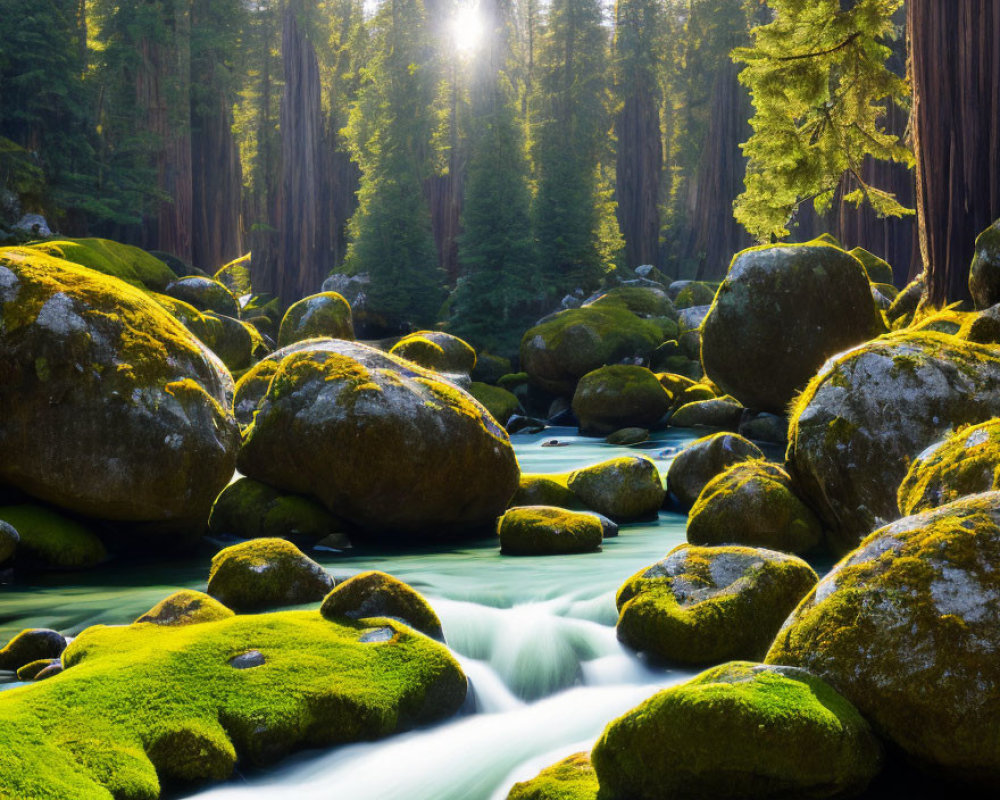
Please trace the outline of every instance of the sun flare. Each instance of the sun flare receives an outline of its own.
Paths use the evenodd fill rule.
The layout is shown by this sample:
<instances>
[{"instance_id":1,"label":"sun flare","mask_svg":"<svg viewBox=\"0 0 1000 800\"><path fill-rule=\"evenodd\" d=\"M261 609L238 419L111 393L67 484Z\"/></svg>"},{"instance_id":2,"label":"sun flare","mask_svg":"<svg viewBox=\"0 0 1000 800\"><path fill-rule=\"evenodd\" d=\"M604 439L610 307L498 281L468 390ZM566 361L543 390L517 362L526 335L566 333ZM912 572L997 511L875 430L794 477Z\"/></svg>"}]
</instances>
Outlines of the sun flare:
<instances>
[{"instance_id":1,"label":"sun flare","mask_svg":"<svg viewBox=\"0 0 1000 800\"><path fill-rule=\"evenodd\" d=\"M482 39L483 33L483 22L478 10L474 5L463 5L456 13L451 26L454 45L457 51L464 53L470 53L478 47Z\"/></svg>"}]
</instances>

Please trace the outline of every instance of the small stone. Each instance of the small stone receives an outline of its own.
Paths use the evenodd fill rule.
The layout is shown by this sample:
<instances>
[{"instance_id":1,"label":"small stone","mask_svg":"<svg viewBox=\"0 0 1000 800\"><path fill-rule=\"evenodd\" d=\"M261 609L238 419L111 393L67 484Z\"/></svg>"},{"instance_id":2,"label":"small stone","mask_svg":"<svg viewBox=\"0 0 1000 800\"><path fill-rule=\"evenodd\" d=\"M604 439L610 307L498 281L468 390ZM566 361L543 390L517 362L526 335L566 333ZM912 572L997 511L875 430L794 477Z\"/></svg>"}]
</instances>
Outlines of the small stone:
<instances>
[{"instance_id":1,"label":"small stone","mask_svg":"<svg viewBox=\"0 0 1000 800\"><path fill-rule=\"evenodd\" d=\"M251 650L242 654L235 656L228 661L233 668L241 670L262 666L266 663L265 657L261 654L259 650Z\"/></svg>"}]
</instances>

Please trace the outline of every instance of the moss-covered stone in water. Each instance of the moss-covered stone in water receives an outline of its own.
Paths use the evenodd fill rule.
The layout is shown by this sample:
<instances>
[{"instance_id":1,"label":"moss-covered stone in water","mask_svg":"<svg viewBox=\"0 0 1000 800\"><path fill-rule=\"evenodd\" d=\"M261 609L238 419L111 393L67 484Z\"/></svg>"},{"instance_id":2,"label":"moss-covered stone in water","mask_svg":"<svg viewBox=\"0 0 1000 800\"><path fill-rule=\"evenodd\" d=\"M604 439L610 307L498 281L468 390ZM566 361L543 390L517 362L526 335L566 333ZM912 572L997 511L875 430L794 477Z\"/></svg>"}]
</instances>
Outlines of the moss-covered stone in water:
<instances>
[{"instance_id":1,"label":"moss-covered stone in water","mask_svg":"<svg viewBox=\"0 0 1000 800\"><path fill-rule=\"evenodd\" d=\"M0 651L0 669L11 671L15 671L27 664L39 660L49 660L60 657L67 644L65 638L59 632L49 629L27 629L18 634L5 645Z\"/></svg>"},{"instance_id":2,"label":"moss-covered stone in water","mask_svg":"<svg viewBox=\"0 0 1000 800\"><path fill-rule=\"evenodd\" d=\"M789 475L780 467L762 460L753 460L733 465L707 483L691 510L688 521L687 536L689 542L701 545L737 544L795 553L806 553L818 547L822 540L822 528L814 514L794 493Z\"/></svg>"},{"instance_id":3,"label":"moss-covered stone in water","mask_svg":"<svg viewBox=\"0 0 1000 800\"><path fill-rule=\"evenodd\" d=\"M428 369L445 373L471 373L475 368L477 361L475 350L463 340L451 334L433 331L422 331L405 336L391 348L390 353L409 360Z\"/></svg>"},{"instance_id":4,"label":"moss-covered stone in water","mask_svg":"<svg viewBox=\"0 0 1000 800\"><path fill-rule=\"evenodd\" d=\"M302 299L291 305L282 319L277 342L280 348L296 342L319 337L349 340L355 339L351 308L346 299L336 292L322 292Z\"/></svg>"},{"instance_id":5,"label":"moss-covered stone in water","mask_svg":"<svg viewBox=\"0 0 1000 800\"><path fill-rule=\"evenodd\" d=\"M882 759L880 746L859 711L823 681L801 670L735 662L711 669L688 682L660 692L608 725L591 754L603 797L654 800L666 798L698 798L704 800L731 798L825 798L859 793L879 771Z\"/></svg>"},{"instance_id":6,"label":"moss-covered stone in water","mask_svg":"<svg viewBox=\"0 0 1000 800\"><path fill-rule=\"evenodd\" d=\"M295 605L321 600L334 586L334 580L323 567L307 557L295 545L280 539L257 539L225 548L213 557L208 580L207 592L229 608L241 612L285 605Z\"/></svg>"},{"instance_id":7,"label":"moss-covered stone in water","mask_svg":"<svg viewBox=\"0 0 1000 800\"><path fill-rule=\"evenodd\" d=\"M628 427L617 430L605 438L606 443L618 446L632 446L646 442L649 438L649 430L641 427Z\"/></svg>"},{"instance_id":8,"label":"moss-covered stone in water","mask_svg":"<svg viewBox=\"0 0 1000 800\"><path fill-rule=\"evenodd\" d=\"M82 239L50 240L29 245L30 249L80 265L119 279L137 288L161 293L169 283L175 280L175 275L163 261L139 248L105 239L86 238Z\"/></svg>"},{"instance_id":9,"label":"moss-covered stone in water","mask_svg":"<svg viewBox=\"0 0 1000 800\"><path fill-rule=\"evenodd\" d=\"M1000 716L1000 616L1000 493L992 492L970 497L892 523L874 532L833 568L789 618L765 659L770 663L799 666L825 678L854 703L879 734L903 751L913 764L963 782L979 783L994 790L1000 785L1000 739L996 723Z\"/></svg>"},{"instance_id":10,"label":"moss-covered stone in water","mask_svg":"<svg viewBox=\"0 0 1000 800\"><path fill-rule=\"evenodd\" d=\"M120 798L155 800L167 786L228 778L237 760L251 765L271 762L300 747L319 747L382 737L402 729L447 718L463 704L467 681L455 660L443 646L388 619L363 623L325 620L316 610L240 617L181 627L146 625L88 628L64 652L65 672L54 679L0 693L0 741L3 753L0 796L44 800L106 800ZM242 669L233 667L234 660L251 651L260 653L262 664Z\"/></svg>"},{"instance_id":11,"label":"moss-covered stone in water","mask_svg":"<svg viewBox=\"0 0 1000 800\"><path fill-rule=\"evenodd\" d=\"M276 538L307 542L314 541L344 529L344 524L319 503L311 498L287 493L249 478L241 478L224 489L213 506L208 527L214 534L233 535L246 539Z\"/></svg>"},{"instance_id":12,"label":"moss-covered stone in water","mask_svg":"<svg viewBox=\"0 0 1000 800\"><path fill-rule=\"evenodd\" d=\"M193 590L180 590L161 601L147 612L135 620L135 624L146 623L167 626L174 626L198 624L225 619L234 615L233 611L208 594Z\"/></svg>"},{"instance_id":13,"label":"moss-covered stone in water","mask_svg":"<svg viewBox=\"0 0 1000 800\"><path fill-rule=\"evenodd\" d=\"M762 659L785 619L818 580L809 565L798 558L770 550L741 547L698 547L684 544L674 549L661 561L637 573L620 588L616 601L620 616L617 625L618 638L629 647L649 654L660 661L700 665L735 659Z\"/></svg>"},{"instance_id":14,"label":"moss-covered stone in water","mask_svg":"<svg viewBox=\"0 0 1000 800\"><path fill-rule=\"evenodd\" d=\"M83 569L93 567L105 560L107 556L106 549L94 532L80 523L46 507L26 504L0 507L0 521L6 522L15 529L19 537L18 562L22 565L44 569Z\"/></svg>"},{"instance_id":15,"label":"moss-covered stone in water","mask_svg":"<svg viewBox=\"0 0 1000 800\"><path fill-rule=\"evenodd\" d=\"M655 464L652 460L641 456L626 456L603 462L571 473L567 482L568 488L589 508L615 521L626 521L654 517L666 498L663 483Z\"/></svg>"},{"instance_id":16,"label":"moss-covered stone in water","mask_svg":"<svg viewBox=\"0 0 1000 800\"><path fill-rule=\"evenodd\" d=\"M667 475L667 487L682 505L688 507L695 503L707 483L733 465L752 459L764 459L764 454L755 444L736 434L720 432L699 439L691 443L674 458Z\"/></svg>"},{"instance_id":17,"label":"moss-covered stone in water","mask_svg":"<svg viewBox=\"0 0 1000 800\"><path fill-rule=\"evenodd\" d=\"M729 398L715 398L688 402L680 406L674 411L669 420L670 426L685 428L716 428L733 431L737 430L744 408L737 402Z\"/></svg>"},{"instance_id":18,"label":"moss-covered stone in water","mask_svg":"<svg viewBox=\"0 0 1000 800\"><path fill-rule=\"evenodd\" d=\"M554 506L574 510L581 510L586 508L582 501L567 486L569 474L528 474L522 473L519 480L519 486L510 502L510 507L539 505L546 506Z\"/></svg>"},{"instance_id":19,"label":"moss-covered stone in water","mask_svg":"<svg viewBox=\"0 0 1000 800\"><path fill-rule=\"evenodd\" d=\"M665 290L656 287L646 286L617 286L603 293L595 299L587 303L584 307L614 307L623 308L643 318L656 318L663 317L676 320L677 312Z\"/></svg>"},{"instance_id":20,"label":"moss-covered stone in water","mask_svg":"<svg viewBox=\"0 0 1000 800\"><path fill-rule=\"evenodd\" d=\"M893 271L891 265L883 259L860 247L854 247L849 253L861 262L869 279L872 284L893 285Z\"/></svg>"},{"instance_id":21,"label":"moss-covered stone in water","mask_svg":"<svg viewBox=\"0 0 1000 800\"><path fill-rule=\"evenodd\" d=\"M588 753L577 753L543 770L533 779L515 784L507 795L507 800L599 800L599 784Z\"/></svg>"},{"instance_id":22,"label":"moss-covered stone in water","mask_svg":"<svg viewBox=\"0 0 1000 800\"><path fill-rule=\"evenodd\" d=\"M656 324L640 318L626 309L613 306L593 307L566 310L528 330L522 340L520 350L521 365L534 384L550 392L561 395L571 395L579 378L600 367L630 359L647 360L662 341L662 331Z\"/></svg>"},{"instance_id":23,"label":"moss-covered stone in water","mask_svg":"<svg viewBox=\"0 0 1000 800\"><path fill-rule=\"evenodd\" d=\"M187 276L172 282L164 289L163 293L188 303L201 311L213 311L219 314L236 318L240 318L240 306L235 296L221 283L213 279L197 276Z\"/></svg>"},{"instance_id":24,"label":"moss-covered stone in water","mask_svg":"<svg viewBox=\"0 0 1000 800\"><path fill-rule=\"evenodd\" d=\"M57 658L45 658L30 662L16 670L17 680L23 682L29 682L38 679L40 675L54 665L61 664Z\"/></svg>"},{"instance_id":25,"label":"moss-covered stone in water","mask_svg":"<svg viewBox=\"0 0 1000 800\"><path fill-rule=\"evenodd\" d=\"M356 620L364 620L370 618L391 618L402 622L432 638L443 641L444 635L439 617L427 601L407 584L383 572L367 571L351 577L337 585L324 599L320 611L323 616L334 621L340 617Z\"/></svg>"},{"instance_id":26,"label":"moss-covered stone in water","mask_svg":"<svg viewBox=\"0 0 1000 800\"><path fill-rule=\"evenodd\" d=\"M592 552L600 549L603 539L603 528L598 517L592 514L576 512L557 507L537 506L523 506L509 509L498 522L501 553L508 555L548 555Z\"/></svg>"},{"instance_id":27,"label":"moss-covered stone in water","mask_svg":"<svg viewBox=\"0 0 1000 800\"><path fill-rule=\"evenodd\" d=\"M977 237L974 255L969 274L969 290L978 309L985 309L1000 302L1000 221L999 219Z\"/></svg>"},{"instance_id":28,"label":"moss-covered stone in water","mask_svg":"<svg viewBox=\"0 0 1000 800\"><path fill-rule=\"evenodd\" d=\"M652 372L644 367L629 365L614 365L600 368L584 376L577 385L572 402L572 408L584 434L604 436L626 426L653 427L670 410L671 398Z\"/></svg>"},{"instance_id":29,"label":"moss-covered stone in water","mask_svg":"<svg viewBox=\"0 0 1000 800\"><path fill-rule=\"evenodd\" d=\"M521 411L520 401L514 394L500 387L473 381L468 391L475 399L485 407L499 424L505 425L512 415Z\"/></svg>"}]
</instances>

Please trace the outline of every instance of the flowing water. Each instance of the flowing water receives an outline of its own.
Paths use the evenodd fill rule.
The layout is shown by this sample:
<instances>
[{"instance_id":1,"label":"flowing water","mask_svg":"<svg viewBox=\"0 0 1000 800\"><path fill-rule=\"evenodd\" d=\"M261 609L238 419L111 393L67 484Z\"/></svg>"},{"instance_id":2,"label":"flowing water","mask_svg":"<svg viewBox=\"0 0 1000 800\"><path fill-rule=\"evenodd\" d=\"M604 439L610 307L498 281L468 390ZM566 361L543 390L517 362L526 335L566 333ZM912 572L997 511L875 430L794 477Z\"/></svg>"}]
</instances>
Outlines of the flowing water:
<instances>
[{"instance_id":1,"label":"flowing water","mask_svg":"<svg viewBox=\"0 0 1000 800\"><path fill-rule=\"evenodd\" d=\"M377 553L358 550L319 558L338 579L373 567L393 574L423 592L441 617L447 642L461 662L474 688L465 713L442 724L383 740L299 755L263 772L245 775L196 795L201 800L398 800L502 800L513 782L525 779L564 756L590 747L607 722L662 688L687 679L693 672L650 668L616 642L614 594L625 579L684 540L684 516L663 512L655 522L627 525L597 553L542 557L500 557L495 540L468 544L458 549L440 547ZM0 633L5 639L25 627L44 626L74 633L94 623L128 623L176 588L204 588L209 557L142 570L109 567L66 586L67 577L46 577L45 582L11 587L5 594ZM550 429L542 434L512 436L524 472L563 472L637 450L653 458L664 473L674 455L692 436L675 431L659 434L640 448L620 448L577 437L571 429ZM544 446L555 439L565 446Z\"/></svg>"}]
</instances>

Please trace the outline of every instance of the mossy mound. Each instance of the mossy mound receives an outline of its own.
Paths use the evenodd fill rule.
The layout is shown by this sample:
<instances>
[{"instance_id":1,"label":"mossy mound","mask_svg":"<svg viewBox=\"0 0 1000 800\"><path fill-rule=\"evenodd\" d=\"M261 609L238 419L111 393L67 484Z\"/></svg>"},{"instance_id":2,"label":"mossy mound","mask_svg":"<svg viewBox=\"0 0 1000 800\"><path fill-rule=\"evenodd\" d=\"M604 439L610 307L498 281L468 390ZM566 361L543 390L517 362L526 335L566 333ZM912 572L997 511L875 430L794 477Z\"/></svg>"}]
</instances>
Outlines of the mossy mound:
<instances>
[{"instance_id":1,"label":"mossy mound","mask_svg":"<svg viewBox=\"0 0 1000 800\"><path fill-rule=\"evenodd\" d=\"M801 390L829 357L885 332L885 325L873 301L867 276L861 262L843 250L824 244L806 244L756 247L736 254L702 327L702 359L708 377L748 408L782 414L797 391Z\"/></svg>"},{"instance_id":2,"label":"mossy mound","mask_svg":"<svg viewBox=\"0 0 1000 800\"><path fill-rule=\"evenodd\" d=\"M640 318L626 309L612 306L591 307L563 311L528 330L522 340L520 350L521 365L534 384L557 395L571 395L581 377L603 366L631 359L646 361L663 340L661 329L653 323Z\"/></svg>"},{"instance_id":3,"label":"mossy mound","mask_svg":"<svg viewBox=\"0 0 1000 800\"><path fill-rule=\"evenodd\" d=\"M963 428L921 453L912 463L897 492L897 501L900 514L906 516L941 506L963 497L993 490L1000 489L1000 419L993 419L981 424Z\"/></svg>"},{"instance_id":4,"label":"mossy mound","mask_svg":"<svg viewBox=\"0 0 1000 800\"><path fill-rule=\"evenodd\" d=\"M206 277L196 276L186 276L172 282L164 288L163 293L187 303L202 311L213 311L219 314L235 318L240 318L240 307L236 298L228 288L218 281Z\"/></svg>"},{"instance_id":5,"label":"mossy mound","mask_svg":"<svg viewBox=\"0 0 1000 800\"><path fill-rule=\"evenodd\" d=\"M663 503L665 496L662 479L653 461L643 456L625 456L600 463L571 473L567 481L568 488L589 508L615 521L626 521L654 517Z\"/></svg>"},{"instance_id":6,"label":"mossy mound","mask_svg":"<svg viewBox=\"0 0 1000 800\"><path fill-rule=\"evenodd\" d=\"M291 543L280 539L258 539L225 548L213 557L209 574L207 593L238 613L266 608L301 604L321 600L334 586L334 580L323 567L307 557Z\"/></svg>"},{"instance_id":7,"label":"mossy mound","mask_svg":"<svg viewBox=\"0 0 1000 800\"><path fill-rule=\"evenodd\" d=\"M37 800L106 800L110 797L155 800L165 790L229 777L236 763L257 765L273 761L300 747L319 747L378 738L399 730L449 717L463 704L467 679L445 647L387 619L373 624L325 620L316 610L240 617L180 627L149 625L87 628L62 655L66 670L56 678L0 694L0 740L3 744L4 768L0 772L0 795Z\"/></svg>"},{"instance_id":8,"label":"mossy mound","mask_svg":"<svg viewBox=\"0 0 1000 800\"><path fill-rule=\"evenodd\" d=\"M56 569L73 570L94 567L106 559L107 553L103 544L93 531L78 521L66 517L52 509L36 505L0 506L0 521L7 523L16 531L18 537L17 554L18 565L41 569Z\"/></svg>"},{"instance_id":9,"label":"mossy mound","mask_svg":"<svg viewBox=\"0 0 1000 800\"><path fill-rule=\"evenodd\" d=\"M323 616L335 621L342 616L356 621L372 618L390 618L402 622L432 638L443 641L444 635L439 617L427 601L407 584L383 572L367 571L354 576L338 584L324 599L320 611Z\"/></svg>"},{"instance_id":10,"label":"mossy mound","mask_svg":"<svg viewBox=\"0 0 1000 800\"><path fill-rule=\"evenodd\" d=\"M1000 303L986 309L976 315L970 322L962 335L968 341L984 344L1000 344Z\"/></svg>"},{"instance_id":11,"label":"mossy mound","mask_svg":"<svg viewBox=\"0 0 1000 800\"><path fill-rule=\"evenodd\" d=\"M699 439L691 443L674 458L667 475L667 488L684 507L691 507L696 501L707 483L733 465L752 459L764 459L764 454L756 445L738 434L720 432Z\"/></svg>"},{"instance_id":12,"label":"mossy mound","mask_svg":"<svg viewBox=\"0 0 1000 800\"><path fill-rule=\"evenodd\" d=\"M522 506L509 509L499 520L497 530L500 541L501 553L507 555L548 555L592 552L600 549L603 539L603 527L597 515L570 511L559 507L541 506Z\"/></svg>"},{"instance_id":13,"label":"mossy mound","mask_svg":"<svg viewBox=\"0 0 1000 800\"><path fill-rule=\"evenodd\" d=\"M56 658L46 659L32 661L16 670L16 674L18 681L27 682L44 679L44 674L55 666L61 667L61 662Z\"/></svg>"},{"instance_id":14,"label":"mossy mound","mask_svg":"<svg viewBox=\"0 0 1000 800\"><path fill-rule=\"evenodd\" d=\"M656 375L644 367L628 365L614 365L600 368L583 376L577 386L572 399L572 409L580 424L581 432L587 435L606 435L624 427L634 426L651 428L665 416L670 409L671 399L658 380Z\"/></svg>"},{"instance_id":15,"label":"mossy mound","mask_svg":"<svg viewBox=\"0 0 1000 800\"><path fill-rule=\"evenodd\" d=\"M0 669L11 671L15 671L28 664L40 660L49 660L59 658L67 645L65 638L58 632L50 629L28 629L21 632L8 642L0 652Z\"/></svg>"},{"instance_id":16,"label":"mossy mound","mask_svg":"<svg viewBox=\"0 0 1000 800\"><path fill-rule=\"evenodd\" d=\"M286 493L250 478L241 478L228 486L219 496L213 506L208 527L215 534L227 534L246 539L273 538L310 542L343 530L343 523L318 502L308 497Z\"/></svg>"},{"instance_id":17,"label":"mossy mound","mask_svg":"<svg viewBox=\"0 0 1000 800\"><path fill-rule=\"evenodd\" d=\"M878 525L898 517L896 492L914 458L946 435L950 429L1000 416L1000 352L996 348L969 343L944 334L899 332L868 343L833 360L814 378L796 402L791 417L787 463L799 491L820 516L836 550L847 552Z\"/></svg>"},{"instance_id":18,"label":"mossy mound","mask_svg":"<svg viewBox=\"0 0 1000 800\"><path fill-rule=\"evenodd\" d=\"M926 275L922 273L903 288L896 297L885 315L894 330L909 323L916 311L926 288Z\"/></svg>"},{"instance_id":19,"label":"mossy mound","mask_svg":"<svg viewBox=\"0 0 1000 800\"><path fill-rule=\"evenodd\" d=\"M390 353L437 372L470 374L475 368L477 361L476 352L467 342L451 334L433 331L421 331L404 337L391 348Z\"/></svg>"},{"instance_id":20,"label":"mossy mound","mask_svg":"<svg viewBox=\"0 0 1000 800\"><path fill-rule=\"evenodd\" d=\"M732 659L762 659L788 615L817 582L817 575L803 560L771 550L742 547L698 547L685 544L674 549L662 560L632 576L619 590L616 601L620 616L616 628L619 640L633 649L649 654L659 661L696 665L713 664Z\"/></svg>"},{"instance_id":21,"label":"mossy mound","mask_svg":"<svg viewBox=\"0 0 1000 800\"><path fill-rule=\"evenodd\" d=\"M718 286L713 284L697 281L685 281L684 284L676 294L674 301L676 308L680 310L709 305L713 302Z\"/></svg>"},{"instance_id":22,"label":"mossy mound","mask_svg":"<svg viewBox=\"0 0 1000 800\"><path fill-rule=\"evenodd\" d=\"M709 670L679 686L664 690L608 725L590 756L598 777L602 797L656 800L667 798L823 798L858 794L881 768L882 750L864 719L850 703L820 679L800 670L734 661Z\"/></svg>"},{"instance_id":23,"label":"mossy mound","mask_svg":"<svg viewBox=\"0 0 1000 800\"><path fill-rule=\"evenodd\" d=\"M985 309L1000 302L1000 221L999 219L976 238L974 257L969 272L969 289L977 309Z\"/></svg>"},{"instance_id":24,"label":"mossy mound","mask_svg":"<svg viewBox=\"0 0 1000 800\"><path fill-rule=\"evenodd\" d=\"M737 430L743 413L743 407L737 402L731 398L716 398L688 402L680 406L674 411L669 420L669 426L687 428L715 428L733 431Z\"/></svg>"},{"instance_id":25,"label":"mossy mound","mask_svg":"<svg viewBox=\"0 0 1000 800\"><path fill-rule=\"evenodd\" d=\"M519 481L519 485L510 503L510 507L521 506L554 506L572 510L581 510L585 508L581 500L567 486L568 474L529 474L521 473Z\"/></svg>"},{"instance_id":26,"label":"mossy mound","mask_svg":"<svg viewBox=\"0 0 1000 800\"><path fill-rule=\"evenodd\" d=\"M50 240L29 245L30 249L92 269L103 274L117 278L139 289L162 292L176 277L167 264L158 258L136 247L104 239L86 238L82 239Z\"/></svg>"},{"instance_id":27,"label":"mossy mound","mask_svg":"<svg viewBox=\"0 0 1000 800\"><path fill-rule=\"evenodd\" d=\"M730 467L707 483L690 511L687 529L688 542L700 545L736 544L794 553L806 553L818 547L822 540L822 528L818 519L793 491L789 474L779 466L762 460L750 460Z\"/></svg>"},{"instance_id":28,"label":"mossy mound","mask_svg":"<svg viewBox=\"0 0 1000 800\"><path fill-rule=\"evenodd\" d=\"M0 408L0 453L0 480L60 508L101 519L132 522L167 522L198 536L214 497L232 475L240 435L231 411L233 382L219 359L149 296L112 277L27 249L0 249Z\"/></svg>"},{"instance_id":29,"label":"mossy mound","mask_svg":"<svg viewBox=\"0 0 1000 800\"><path fill-rule=\"evenodd\" d=\"M254 326L246 322L212 312L201 312L190 304L164 294L151 294L153 299L179 321L204 344L210 348L230 370L234 372L248 368L254 360L265 356L270 349L260 333Z\"/></svg>"},{"instance_id":30,"label":"mossy mound","mask_svg":"<svg viewBox=\"0 0 1000 800\"><path fill-rule=\"evenodd\" d=\"M588 753L577 753L543 770L533 779L515 784L507 796L507 800L599 800L599 783Z\"/></svg>"},{"instance_id":31,"label":"mossy mound","mask_svg":"<svg viewBox=\"0 0 1000 800\"><path fill-rule=\"evenodd\" d=\"M469 389L469 394L488 410L495 420L505 426L511 416L521 411L521 404L517 397L512 393L500 387L473 381Z\"/></svg>"},{"instance_id":32,"label":"mossy mound","mask_svg":"<svg viewBox=\"0 0 1000 800\"><path fill-rule=\"evenodd\" d=\"M662 318L677 319L677 312L670 298L665 290L657 287L649 286L619 286L606 291L584 305L584 307L610 307L623 308L643 318Z\"/></svg>"},{"instance_id":33,"label":"mossy mound","mask_svg":"<svg viewBox=\"0 0 1000 800\"><path fill-rule=\"evenodd\" d=\"M672 408L679 408L679 402L684 393L690 388L697 385L696 381L687 375L665 372L656 374L657 378L661 385L671 398Z\"/></svg>"},{"instance_id":34,"label":"mossy mound","mask_svg":"<svg viewBox=\"0 0 1000 800\"><path fill-rule=\"evenodd\" d=\"M470 535L492 526L516 489L519 470L508 436L486 409L465 392L440 379L439 375L394 356L354 343L315 339L310 348L292 352L286 347L246 434L238 464L243 474L284 490L315 497L340 518L369 533L398 537ZM260 364L241 379L236 398L257 371Z\"/></svg>"},{"instance_id":35,"label":"mossy mound","mask_svg":"<svg viewBox=\"0 0 1000 800\"><path fill-rule=\"evenodd\" d=\"M322 337L349 340L355 339L351 308L346 299L336 292L322 292L304 298L291 305L281 321L277 343L280 348L304 340Z\"/></svg>"},{"instance_id":36,"label":"mossy mound","mask_svg":"<svg viewBox=\"0 0 1000 800\"><path fill-rule=\"evenodd\" d=\"M166 626L175 626L199 624L228 618L234 615L233 611L208 594L193 590L181 590L170 595L138 618L134 624L147 623Z\"/></svg>"},{"instance_id":37,"label":"mossy mound","mask_svg":"<svg viewBox=\"0 0 1000 800\"><path fill-rule=\"evenodd\" d=\"M222 284L235 296L239 298L253 293L251 274L251 254L248 253L219 268L213 276L214 280Z\"/></svg>"},{"instance_id":38,"label":"mossy mound","mask_svg":"<svg viewBox=\"0 0 1000 800\"><path fill-rule=\"evenodd\" d=\"M910 761L961 782L980 783L995 790L1000 784L1000 737L996 734L1000 713L1000 635L1000 493L992 491L898 520L876 531L833 568L789 618L767 655L767 662L804 667L826 679L854 703L881 735L902 750Z\"/></svg>"},{"instance_id":39,"label":"mossy mound","mask_svg":"<svg viewBox=\"0 0 1000 800\"><path fill-rule=\"evenodd\" d=\"M470 374L474 382L486 383L496 385L502 377L512 372L512 365L509 358L489 353L479 353L477 356L476 365Z\"/></svg>"},{"instance_id":40,"label":"mossy mound","mask_svg":"<svg viewBox=\"0 0 1000 800\"><path fill-rule=\"evenodd\" d=\"M888 262L865 249L861 247L854 247L849 253L862 263L870 282L874 285L893 285L893 271L891 266Z\"/></svg>"},{"instance_id":41,"label":"mossy mound","mask_svg":"<svg viewBox=\"0 0 1000 800\"><path fill-rule=\"evenodd\" d=\"M640 427L629 427L616 430L605 438L606 443L618 446L632 446L646 442L649 438L650 433L648 429Z\"/></svg>"}]
</instances>

